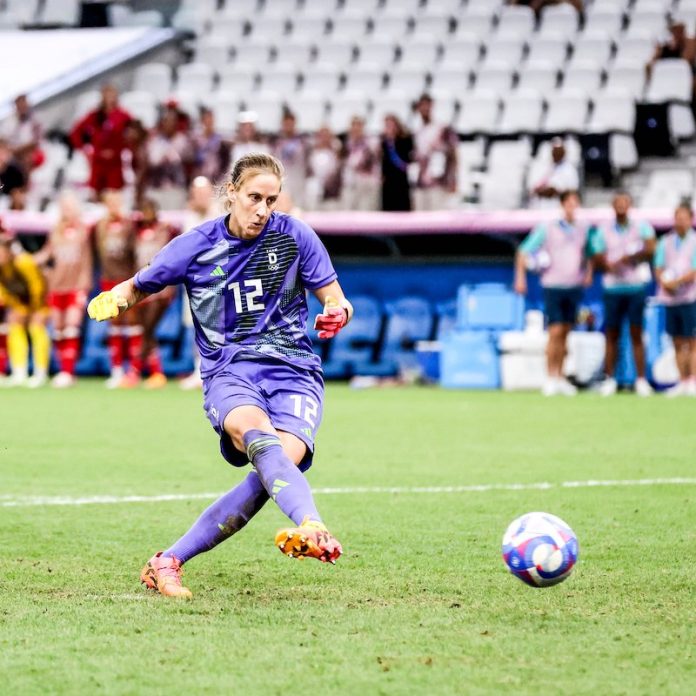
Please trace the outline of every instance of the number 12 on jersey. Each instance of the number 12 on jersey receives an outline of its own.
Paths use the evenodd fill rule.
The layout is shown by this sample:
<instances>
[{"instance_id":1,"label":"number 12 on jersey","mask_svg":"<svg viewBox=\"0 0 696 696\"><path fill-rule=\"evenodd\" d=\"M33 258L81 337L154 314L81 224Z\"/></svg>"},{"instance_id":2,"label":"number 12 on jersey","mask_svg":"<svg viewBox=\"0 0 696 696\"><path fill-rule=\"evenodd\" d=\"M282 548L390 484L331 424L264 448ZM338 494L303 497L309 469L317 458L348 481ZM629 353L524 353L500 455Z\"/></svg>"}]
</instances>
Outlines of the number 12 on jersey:
<instances>
[{"instance_id":1,"label":"number 12 on jersey","mask_svg":"<svg viewBox=\"0 0 696 696\"><path fill-rule=\"evenodd\" d=\"M236 312L239 314L246 312L261 311L265 309L264 302L256 302L256 298L263 296L263 291L261 279L252 279L250 280L245 280L243 284L245 288L254 288L243 294L239 282L230 283L227 287L233 294Z\"/></svg>"},{"instance_id":2,"label":"number 12 on jersey","mask_svg":"<svg viewBox=\"0 0 696 696\"><path fill-rule=\"evenodd\" d=\"M318 412L318 403L311 397L298 394L292 394L289 398L293 401L294 407L294 415L306 421L312 428L316 427L316 419Z\"/></svg>"}]
</instances>

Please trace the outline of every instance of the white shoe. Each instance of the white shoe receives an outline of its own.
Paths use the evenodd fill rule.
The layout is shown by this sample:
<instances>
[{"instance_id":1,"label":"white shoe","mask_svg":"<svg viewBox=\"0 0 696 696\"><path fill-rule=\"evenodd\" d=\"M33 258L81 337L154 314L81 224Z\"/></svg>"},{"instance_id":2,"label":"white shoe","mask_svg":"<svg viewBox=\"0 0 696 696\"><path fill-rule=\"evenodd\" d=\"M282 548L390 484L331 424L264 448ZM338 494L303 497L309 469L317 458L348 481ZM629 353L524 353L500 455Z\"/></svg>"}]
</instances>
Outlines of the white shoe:
<instances>
[{"instance_id":1,"label":"white shoe","mask_svg":"<svg viewBox=\"0 0 696 696\"><path fill-rule=\"evenodd\" d=\"M202 380L198 372L195 372L190 375L179 382L179 387L183 390L194 390L202 388Z\"/></svg>"},{"instance_id":2,"label":"white shoe","mask_svg":"<svg viewBox=\"0 0 696 696\"><path fill-rule=\"evenodd\" d=\"M549 397L557 395L559 393L558 386L558 380L553 378L547 378L542 387L541 392L543 396Z\"/></svg>"},{"instance_id":3,"label":"white shoe","mask_svg":"<svg viewBox=\"0 0 696 696\"><path fill-rule=\"evenodd\" d=\"M40 374L35 374L30 377L26 382L26 387L31 389L35 389L40 388L44 386L48 383L48 379L46 375Z\"/></svg>"},{"instance_id":4,"label":"white shoe","mask_svg":"<svg viewBox=\"0 0 696 696\"><path fill-rule=\"evenodd\" d=\"M616 394L617 390L617 384L616 380L612 377L607 377L599 386L598 391L601 396L606 397L612 396Z\"/></svg>"},{"instance_id":5,"label":"white shoe","mask_svg":"<svg viewBox=\"0 0 696 696\"><path fill-rule=\"evenodd\" d=\"M106 381L104 386L108 389L117 389L121 383L124 376L124 372L123 368L113 368L110 376Z\"/></svg>"},{"instance_id":6,"label":"white shoe","mask_svg":"<svg viewBox=\"0 0 696 696\"><path fill-rule=\"evenodd\" d=\"M67 388L74 386L76 380L74 376L67 372L58 372L53 378L51 382L51 386L58 389Z\"/></svg>"},{"instance_id":7,"label":"white shoe","mask_svg":"<svg viewBox=\"0 0 696 696\"><path fill-rule=\"evenodd\" d=\"M664 392L667 398L672 398L684 396L688 395L689 389L688 385L686 381L681 381L669 389Z\"/></svg>"},{"instance_id":8,"label":"white shoe","mask_svg":"<svg viewBox=\"0 0 696 696\"><path fill-rule=\"evenodd\" d=\"M651 396L654 392L651 386L647 380L643 377L639 377L636 381L634 387L636 395L640 397L647 397Z\"/></svg>"},{"instance_id":9,"label":"white shoe","mask_svg":"<svg viewBox=\"0 0 696 696\"><path fill-rule=\"evenodd\" d=\"M27 385L28 377L26 373L17 373L13 373L4 381L3 386L8 388L21 387Z\"/></svg>"},{"instance_id":10,"label":"white shoe","mask_svg":"<svg viewBox=\"0 0 696 696\"><path fill-rule=\"evenodd\" d=\"M692 397L696 397L696 380L692 377L687 384L686 389L686 395Z\"/></svg>"},{"instance_id":11,"label":"white shoe","mask_svg":"<svg viewBox=\"0 0 696 696\"><path fill-rule=\"evenodd\" d=\"M577 393L577 388L569 382L562 378L558 378L558 393L565 396L575 396Z\"/></svg>"}]
</instances>

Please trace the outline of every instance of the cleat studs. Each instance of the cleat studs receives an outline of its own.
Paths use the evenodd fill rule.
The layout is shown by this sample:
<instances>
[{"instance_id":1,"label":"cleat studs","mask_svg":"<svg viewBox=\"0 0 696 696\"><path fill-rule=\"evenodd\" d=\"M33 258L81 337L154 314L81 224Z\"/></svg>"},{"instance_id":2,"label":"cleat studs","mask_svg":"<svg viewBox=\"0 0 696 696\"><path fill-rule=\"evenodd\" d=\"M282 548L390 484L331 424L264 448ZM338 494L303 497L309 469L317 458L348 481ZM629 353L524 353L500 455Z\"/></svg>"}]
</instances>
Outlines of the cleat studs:
<instances>
[{"instance_id":1,"label":"cleat studs","mask_svg":"<svg viewBox=\"0 0 696 696\"><path fill-rule=\"evenodd\" d=\"M293 557L293 553L291 552L290 552L286 555L289 555L287 556L291 558Z\"/></svg>"}]
</instances>

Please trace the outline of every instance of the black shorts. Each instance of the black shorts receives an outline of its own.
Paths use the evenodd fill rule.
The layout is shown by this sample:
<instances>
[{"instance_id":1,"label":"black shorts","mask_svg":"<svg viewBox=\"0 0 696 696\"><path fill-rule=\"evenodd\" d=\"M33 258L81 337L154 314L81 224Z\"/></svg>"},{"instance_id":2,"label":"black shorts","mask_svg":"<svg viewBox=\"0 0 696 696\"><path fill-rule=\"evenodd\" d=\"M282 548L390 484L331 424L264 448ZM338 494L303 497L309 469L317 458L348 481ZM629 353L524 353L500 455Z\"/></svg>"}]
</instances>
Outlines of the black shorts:
<instances>
[{"instance_id":1,"label":"black shorts","mask_svg":"<svg viewBox=\"0 0 696 696\"><path fill-rule=\"evenodd\" d=\"M576 322L578 308L582 298L583 290L579 287L572 287L570 288L544 288L543 293L544 298L545 314L548 324L561 323L574 325Z\"/></svg>"},{"instance_id":2,"label":"black shorts","mask_svg":"<svg viewBox=\"0 0 696 696\"><path fill-rule=\"evenodd\" d=\"M603 296L605 313L604 320L604 325L605 329L614 330L620 330L625 320L628 319L629 325L642 327L645 303L645 291L641 289L637 291L615 292L605 292Z\"/></svg>"},{"instance_id":3,"label":"black shorts","mask_svg":"<svg viewBox=\"0 0 696 696\"><path fill-rule=\"evenodd\" d=\"M666 331L671 337L692 338L696 338L696 302L676 305L666 307Z\"/></svg>"}]
</instances>

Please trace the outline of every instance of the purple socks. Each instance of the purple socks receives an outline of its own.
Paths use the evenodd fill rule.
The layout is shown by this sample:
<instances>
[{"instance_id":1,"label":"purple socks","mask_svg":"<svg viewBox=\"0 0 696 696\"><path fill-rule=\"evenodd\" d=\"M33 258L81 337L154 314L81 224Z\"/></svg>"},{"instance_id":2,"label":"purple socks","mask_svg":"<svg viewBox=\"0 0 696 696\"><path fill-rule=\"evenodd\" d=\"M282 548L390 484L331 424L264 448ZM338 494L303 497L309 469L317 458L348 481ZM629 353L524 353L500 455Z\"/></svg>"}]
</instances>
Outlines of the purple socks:
<instances>
[{"instance_id":1,"label":"purple socks","mask_svg":"<svg viewBox=\"0 0 696 696\"><path fill-rule=\"evenodd\" d=\"M254 466L265 489L279 507L297 526L307 517L315 521L321 521L315 505L309 484L304 476L283 451L280 440L277 435L257 430L250 430L244 436L243 440L249 459Z\"/></svg>"},{"instance_id":2,"label":"purple socks","mask_svg":"<svg viewBox=\"0 0 696 696\"><path fill-rule=\"evenodd\" d=\"M211 549L243 528L271 497L285 514L298 526L307 515L311 520L321 521L314 503L310 487L304 476L283 451L278 435L252 429L244 437L244 443L250 460L255 468L240 484L217 500L204 511L188 532L164 552L163 556L174 556L184 563L199 554Z\"/></svg>"},{"instance_id":3,"label":"purple socks","mask_svg":"<svg viewBox=\"0 0 696 696\"><path fill-rule=\"evenodd\" d=\"M269 497L256 472L252 470L242 482L211 505L204 511L188 532L163 553L163 556L175 556L183 563L195 556L211 549L243 528L247 523L263 506Z\"/></svg>"}]
</instances>

